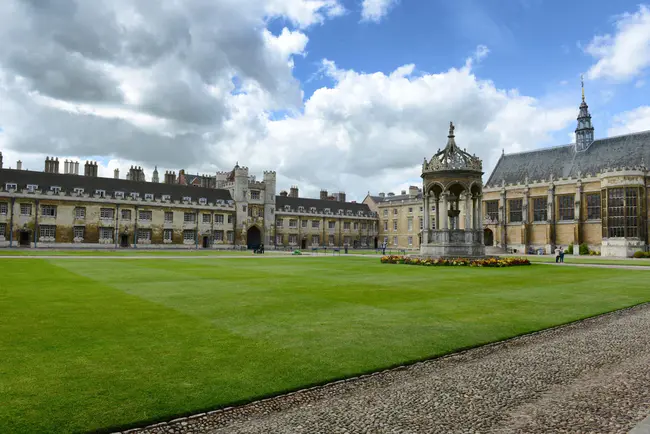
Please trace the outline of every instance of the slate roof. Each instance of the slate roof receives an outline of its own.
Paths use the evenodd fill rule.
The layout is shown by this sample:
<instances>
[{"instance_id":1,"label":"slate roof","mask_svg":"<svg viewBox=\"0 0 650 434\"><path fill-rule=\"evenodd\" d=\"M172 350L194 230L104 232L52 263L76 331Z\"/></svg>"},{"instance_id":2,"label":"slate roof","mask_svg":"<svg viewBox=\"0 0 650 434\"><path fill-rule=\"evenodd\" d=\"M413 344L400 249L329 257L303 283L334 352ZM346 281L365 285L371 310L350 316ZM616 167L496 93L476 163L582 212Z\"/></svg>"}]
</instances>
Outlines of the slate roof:
<instances>
[{"instance_id":1,"label":"slate roof","mask_svg":"<svg viewBox=\"0 0 650 434\"><path fill-rule=\"evenodd\" d=\"M329 208L332 213L337 215L341 208L345 213L349 210L352 211L354 216L358 216L358 212L361 211L368 216L370 216L372 212L368 206L368 205L361 203L341 202L337 201L307 198L297 198L277 195L276 198L276 208L277 212L283 212L286 205L290 206L292 210L297 211L300 206L304 207L305 211L308 213L311 207L315 207L318 214L319 213L324 213L325 208Z\"/></svg>"},{"instance_id":2,"label":"slate roof","mask_svg":"<svg viewBox=\"0 0 650 434\"><path fill-rule=\"evenodd\" d=\"M610 168L636 167L650 164L650 131L637 133L595 140L586 151L575 152L573 144L520 153L503 155L498 162L486 184L487 187L499 187L504 180L506 184L519 184L524 183L527 177L530 182L534 180L548 180L551 174L556 179L567 177L575 177L579 175L596 174Z\"/></svg>"},{"instance_id":3,"label":"slate roof","mask_svg":"<svg viewBox=\"0 0 650 434\"><path fill-rule=\"evenodd\" d=\"M122 179L83 176L77 175L10 169L0 169L0 187L5 188L6 183L16 183L19 190L25 188L27 184L37 185L41 191L47 191L53 186L61 187L61 191L73 192L75 188L83 188L85 193L94 194L95 190L104 190L107 196L113 196L114 192L121 191L128 197L131 193L139 193L141 198L146 194L154 194L154 199L160 199L162 195L169 195L171 200L180 200L188 195L194 201L200 198L206 198L208 202L215 203L219 201L232 201L229 190L199 187L188 185L141 182Z\"/></svg>"}]
</instances>

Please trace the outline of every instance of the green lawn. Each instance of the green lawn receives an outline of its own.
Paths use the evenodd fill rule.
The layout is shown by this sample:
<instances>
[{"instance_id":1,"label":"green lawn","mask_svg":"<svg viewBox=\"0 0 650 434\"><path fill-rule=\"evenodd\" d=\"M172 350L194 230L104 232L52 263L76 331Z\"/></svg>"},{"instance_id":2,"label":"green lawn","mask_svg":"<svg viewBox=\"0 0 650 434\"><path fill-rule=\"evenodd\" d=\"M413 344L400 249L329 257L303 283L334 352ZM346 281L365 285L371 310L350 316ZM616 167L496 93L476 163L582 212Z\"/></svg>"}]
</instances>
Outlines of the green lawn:
<instances>
[{"instance_id":1,"label":"green lawn","mask_svg":"<svg viewBox=\"0 0 650 434\"><path fill-rule=\"evenodd\" d=\"M495 269L382 265L377 258L327 258L150 260L70 259L0 259L0 433L74 432L125 427L219 407L353 375L418 360L556 325L650 300L646 271L540 266Z\"/></svg>"},{"instance_id":2,"label":"green lawn","mask_svg":"<svg viewBox=\"0 0 650 434\"><path fill-rule=\"evenodd\" d=\"M579 256L565 255L564 260L565 264L570 264L574 263L579 264L617 265L649 266L650 266L650 259L636 259L632 258L624 259L609 259L596 256ZM528 258L532 262L548 263L555 262L555 256L546 256L529 255L525 256L520 256Z\"/></svg>"}]
</instances>

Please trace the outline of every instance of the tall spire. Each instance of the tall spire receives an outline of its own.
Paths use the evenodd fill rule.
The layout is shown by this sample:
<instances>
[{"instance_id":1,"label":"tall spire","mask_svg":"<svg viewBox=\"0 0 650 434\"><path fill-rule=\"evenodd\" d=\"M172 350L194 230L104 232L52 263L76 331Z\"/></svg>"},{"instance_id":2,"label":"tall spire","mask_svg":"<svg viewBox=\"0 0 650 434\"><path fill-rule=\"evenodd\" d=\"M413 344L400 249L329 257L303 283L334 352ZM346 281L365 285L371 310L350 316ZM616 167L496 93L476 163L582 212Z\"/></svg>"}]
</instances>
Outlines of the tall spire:
<instances>
[{"instance_id":1,"label":"tall spire","mask_svg":"<svg viewBox=\"0 0 650 434\"><path fill-rule=\"evenodd\" d=\"M152 178L152 182L155 183L159 183L159 174L157 168L157 166L155 166L155 167Z\"/></svg>"},{"instance_id":2,"label":"tall spire","mask_svg":"<svg viewBox=\"0 0 650 434\"><path fill-rule=\"evenodd\" d=\"M577 120L577 126L575 131L576 139L575 150L578 152L587 150L588 148L594 140L594 129L592 124L591 117L585 98L584 83L584 79L581 74L581 82L582 100L579 109L579 114Z\"/></svg>"}]
</instances>

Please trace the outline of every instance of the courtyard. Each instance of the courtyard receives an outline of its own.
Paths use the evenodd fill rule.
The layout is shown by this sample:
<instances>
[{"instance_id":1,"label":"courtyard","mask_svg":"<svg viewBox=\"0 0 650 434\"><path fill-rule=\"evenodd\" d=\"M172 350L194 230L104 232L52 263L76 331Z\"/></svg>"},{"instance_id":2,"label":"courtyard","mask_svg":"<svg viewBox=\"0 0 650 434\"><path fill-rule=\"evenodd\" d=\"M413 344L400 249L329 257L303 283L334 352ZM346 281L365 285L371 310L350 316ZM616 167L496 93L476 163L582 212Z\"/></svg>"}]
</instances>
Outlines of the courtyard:
<instances>
[{"instance_id":1,"label":"courtyard","mask_svg":"<svg viewBox=\"0 0 650 434\"><path fill-rule=\"evenodd\" d=\"M0 346L2 354L0 361L0 432L67 432L119 430L247 402L319 384L423 360L650 301L646 271L542 265L496 269L383 265L373 257L272 257L243 259L216 257L161 258L157 259L88 258L0 259Z\"/></svg>"}]
</instances>

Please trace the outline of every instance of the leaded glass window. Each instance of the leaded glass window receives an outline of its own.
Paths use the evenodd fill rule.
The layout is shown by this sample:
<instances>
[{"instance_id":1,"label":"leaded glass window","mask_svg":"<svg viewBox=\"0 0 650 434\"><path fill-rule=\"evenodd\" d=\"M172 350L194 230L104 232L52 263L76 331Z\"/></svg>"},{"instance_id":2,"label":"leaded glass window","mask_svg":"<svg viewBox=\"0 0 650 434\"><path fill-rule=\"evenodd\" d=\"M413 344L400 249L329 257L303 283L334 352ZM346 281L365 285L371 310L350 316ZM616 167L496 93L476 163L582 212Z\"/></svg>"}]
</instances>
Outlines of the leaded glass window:
<instances>
[{"instance_id":1,"label":"leaded glass window","mask_svg":"<svg viewBox=\"0 0 650 434\"><path fill-rule=\"evenodd\" d=\"M522 204L522 199L513 199L508 201L509 211L509 222L514 223L523 221Z\"/></svg>"},{"instance_id":2,"label":"leaded glass window","mask_svg":"<svg viewBox=\"0 0 650 434\"><path fill-rule=\"evenodd\" d=\"M558 196L558 213L559 221L570 221L575 219L575 207L574 209L575 196L573 195Z\"/></svg>"},{"instance_id":3,"label":"leaded glass window","mask_svg":"<svg viewBox=\"0 0 650 434\"><path fill-rule=\"evenodd\" d=\"M533 198L533 222L547 222L547 207L548 203L546 197L542 197L538 198Z\"/></svg>"},{"instance_id":4,"label":"leaded glass window","mask_svg":"<svg viewBox=\"0 0 650 434\"><path fill-rule=\"evenodd\" d=\"M494 221L494 222L498 221L499 207L498 201L497 200L493 200L491 201L487 201L486 204L486 215L489 221Z\"/></svg>"},{"instance_id":5,"label":"leaded glass window","mask_svg":"<svg viewBox=\"0 0 650 434\"><path fill-rule=\"evenodd\" d=\"M608 237L625 237L625 188L613 188L608 190L608 200L607 204L608 210Z\"/></svg>"},{"instance_id":6,"label":"leaded glass window","mask_svg":"<svg viewBox=\"0 0 650 434\"><path fill-rule=\"evenodd\" d=\"M601 218L601 197L599 192L594 194L586 194L587 208L587 220L597 220Z\"/></svg>"}]
</instances>

